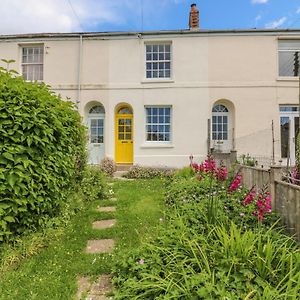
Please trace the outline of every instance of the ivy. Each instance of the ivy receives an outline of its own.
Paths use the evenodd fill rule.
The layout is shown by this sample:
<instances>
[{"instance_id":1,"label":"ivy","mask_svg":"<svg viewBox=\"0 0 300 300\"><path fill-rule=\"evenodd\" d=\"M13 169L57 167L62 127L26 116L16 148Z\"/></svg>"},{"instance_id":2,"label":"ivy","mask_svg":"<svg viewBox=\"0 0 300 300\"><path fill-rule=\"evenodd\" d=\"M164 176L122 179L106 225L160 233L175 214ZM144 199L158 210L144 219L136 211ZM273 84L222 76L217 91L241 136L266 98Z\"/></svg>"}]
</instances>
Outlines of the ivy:
<instances>
[{"instance_id":1,"label":"ivy","mask_svg":"<svg viewBox=\"0 0 300 300\"><path fill-rule=\"evenodd\" d=\"M70 101L64 101L50 91L49 87L42 83L33 83L24 81L21 77L17 77L11 72L2 70L0 72L0 241L8 239L17 234L21 234L25 231L34 229L41 225L46 216L53 216L57 214L66 198L68 190L80 179L86 162L85 145L86 141L85 130L78 112Z\"/></svg>"}]
</instances>

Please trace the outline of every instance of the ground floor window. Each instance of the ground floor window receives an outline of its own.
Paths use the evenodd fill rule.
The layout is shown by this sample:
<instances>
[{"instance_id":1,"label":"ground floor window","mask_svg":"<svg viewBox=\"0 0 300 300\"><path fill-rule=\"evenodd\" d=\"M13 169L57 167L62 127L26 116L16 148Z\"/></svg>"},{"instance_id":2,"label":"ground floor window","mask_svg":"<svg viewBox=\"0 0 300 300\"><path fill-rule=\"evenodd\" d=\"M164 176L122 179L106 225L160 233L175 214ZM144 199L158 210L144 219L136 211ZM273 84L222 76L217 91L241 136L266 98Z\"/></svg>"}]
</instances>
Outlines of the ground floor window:
<instances>
[{"instance_id":1,"label":"ground floor window","mask_svg":"<svg viewBox=\"0 0 300 300\"><path fill-rule=\"evenodd\" d=\"M146 109L146 141L161 142L167 142L171 141L171 107L167 106L147 106Z\"/></svg>"},{"instance_id":2,"label":"ground floor window","mask_svg":"<svg viewBox=\"0 0 300 300\"><path fill-rule=\"evenodd\" d=\"M220 140L220 141L224 140L228 140L228 129L229 113L227 107L223 105L218 104L213 107L212 114L212 140Z\"/></svg>"}]
</instances>

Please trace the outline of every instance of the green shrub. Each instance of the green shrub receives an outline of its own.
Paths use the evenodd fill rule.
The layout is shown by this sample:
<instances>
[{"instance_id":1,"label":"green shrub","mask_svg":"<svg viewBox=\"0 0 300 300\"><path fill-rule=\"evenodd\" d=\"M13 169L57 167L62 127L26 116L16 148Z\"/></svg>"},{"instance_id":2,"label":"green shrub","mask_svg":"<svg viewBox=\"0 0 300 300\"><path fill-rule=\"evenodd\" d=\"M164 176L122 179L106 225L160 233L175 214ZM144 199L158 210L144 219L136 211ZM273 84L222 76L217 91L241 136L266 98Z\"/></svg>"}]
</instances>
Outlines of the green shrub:
<instances>
[{"instance_id":1,"label":"green shrub","mask_svg":"<svg viewBox=\"0 0 300 300\"><path fill-rule=\"evenodd\" d=\"M189 167L185 167L178 170L174 172L174 178L178 178L178 179L182 178L186 178L187 179L191 178L195 176L195 173L192 167L188 166Z\"/></svg>"},{"instance_id":2,"label":"green shrub","mask_svg":"<svg viewBox=\"0 0 300 300\"><path fill-rule=\"evenodd\" d=\"M113 175L116 170L116 166L115 162L111 159L107 157L106 157L101 161L100 165L100 169L109 176L113 176Z\"/></svg>"},{"instance_id":3,"label":"green shrub","mask_svg":"<svg viewBox=\"0 0 300 300\"><path fill-rule=\"evenodd\" d=\"M258 166L256 165L258 164L256 159L255 158L250 156L249 154L245 155L244 154L240 156L240 160L239 162L243 165L249 166L252 167Z\"/></svg>"},{"instance_id":4,"label":"green shrub","mask_svg":"<svg viewBox=\"0 0 300 300\"><path fill-rule=\"evenodd\" d=\"M195 177L185 178L186 177L181 178L175 177L167 186L165 194L165 201L167 205L177 205L181 206L185 203L192 202L198 202L204 199L207 199L209 195L210 189L209 176L200 181Z\"/></svg>"},{"instance_id":5,"label":"green shrub","mask_svg":"<svg viewBox=\"0 0 300 300\"><path fill-rule=\"evenodd\" d=\"M99 169L97 167L93 167L89 166L91 167L87 167L84 173L84 177L81 184L81 191L86 201L90 201L99 200L106 198L107 198L108 192L105 176L103 172Z\"/></svg>"},{"instance_id":6,"label":"green shrub","mask_svg":"<svg viewBox=\"0 0 300 300\"><path fill-rule=\"evenodd\" d=\"M1 136L0 151L0 240L8 239L14 234L20 234L27 230L33 230L45 222L48 218L58 214L68 194L68 190L76 181L81 179L86 160L85 146L86 140L85 129L81 122L81 117L71 102L64 101L59 97L53 94L45 84L25 82L21 77L13 78L9 72L0 71L0 132Z\"/></svg>"},{"instance_id":7,"label":"green shrub","mask_svg":"<svg viewBox=\"0 0 300 300\"><path fill-rule=\"evenodd\" d=\"M175 170L159 168L145 167L137 165L132 166L130 169L124 176L124 177L132 179L148 179L160 177L161 178L165 177L169 177L173 175L174 171Z\"/></svg>"}]
</instances>

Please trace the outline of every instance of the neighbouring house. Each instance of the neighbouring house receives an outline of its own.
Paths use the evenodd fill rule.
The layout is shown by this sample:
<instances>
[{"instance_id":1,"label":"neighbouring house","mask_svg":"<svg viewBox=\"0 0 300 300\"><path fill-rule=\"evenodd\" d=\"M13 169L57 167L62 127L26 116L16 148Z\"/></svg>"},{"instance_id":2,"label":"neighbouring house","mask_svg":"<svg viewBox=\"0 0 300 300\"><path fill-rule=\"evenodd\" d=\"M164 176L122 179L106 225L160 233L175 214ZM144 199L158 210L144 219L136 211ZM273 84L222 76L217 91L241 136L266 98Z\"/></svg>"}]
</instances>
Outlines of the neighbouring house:
<instances>
[{"instance_id":1,"label":"neighbouring house","mask_svg":"<svg viewBox=\"0 0 300 300\"><path fill-rule=\"evenodd\" d=\"M191 153L196 161L202 160L212 147L215 152L226 153L236 150L238 154L249 154L262 163L267 164L290 158L292 164L295 160L295 136L299 125L298 86L300 42L300 30L294 29L205 30L199 28L199 13L196 6L192 5L188 30L136 32L51 33L10 35L0 35L0 58L16 60L9 66L18 71L27 80L43 81L51 86L54 92L77 103L80 112L89 129L89 162L97 165L105 155L120 164L134 164L176 167L188 165Z\"/></svg>"}]
</instances>

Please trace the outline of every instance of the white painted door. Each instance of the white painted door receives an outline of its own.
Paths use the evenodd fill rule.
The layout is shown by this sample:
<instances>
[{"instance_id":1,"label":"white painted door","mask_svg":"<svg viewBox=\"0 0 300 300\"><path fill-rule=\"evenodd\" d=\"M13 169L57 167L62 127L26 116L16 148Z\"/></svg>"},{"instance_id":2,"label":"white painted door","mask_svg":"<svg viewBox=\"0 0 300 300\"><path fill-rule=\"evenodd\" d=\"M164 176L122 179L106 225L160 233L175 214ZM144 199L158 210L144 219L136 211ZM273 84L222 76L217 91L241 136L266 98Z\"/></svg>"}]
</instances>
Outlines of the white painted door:
<instances>
[{"instance_id":1,"label":"white painted door","mask_svg":"<svg viewBox=\"0 0 300 300\"><path fill-rule=\"evenodd\" d=\"M88 121L89 139L88 150L88 154L89 164L99 164L104 157L105 153L104 142L104 116L89 116Z\"/></svg>"},{"instance_id":2,"label":"white painted door","mask_svg":"<svg viewBox=\"0 0 300 300\"><path fill-rule=\"evenodd\" d=\"M279 109L281 110L280 114L281 136L281 156L285 163L289 157L290 159L289 164L294 166L296 157L296 139L299 128L299 116L298 107L290 106L282 107Z\"/></svg>"},{"instance_id":3,"label":"white painted door","mask_svg":"<svg viewBox=\"0 0 300 300\"><path fill-rule=\"evenodd\" d=\"M232 151L232 132L231 128L230 115L228 109L225 105L220 104L213 106L212 115L212 122L211 126L212 134L212 141L211 145L216 151L225 152L230 152L231 149Z\"/></svg>"}]
</instances>

